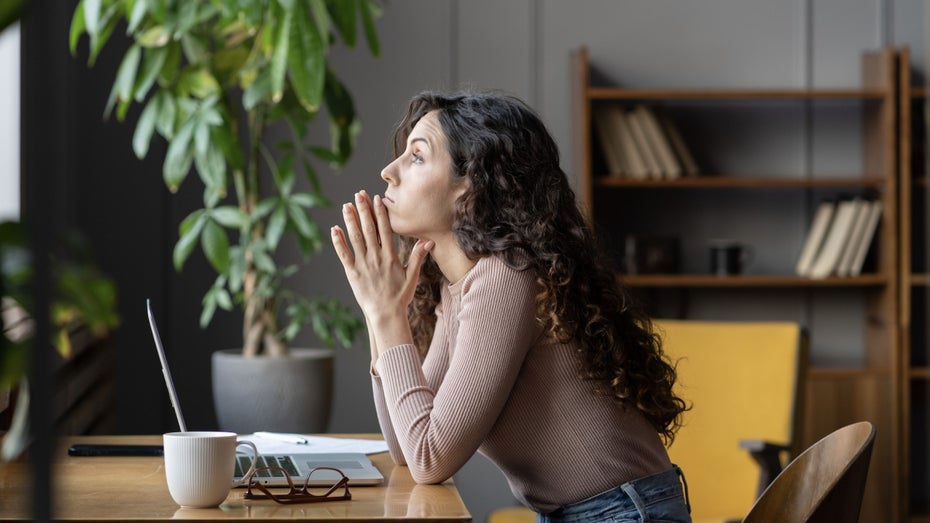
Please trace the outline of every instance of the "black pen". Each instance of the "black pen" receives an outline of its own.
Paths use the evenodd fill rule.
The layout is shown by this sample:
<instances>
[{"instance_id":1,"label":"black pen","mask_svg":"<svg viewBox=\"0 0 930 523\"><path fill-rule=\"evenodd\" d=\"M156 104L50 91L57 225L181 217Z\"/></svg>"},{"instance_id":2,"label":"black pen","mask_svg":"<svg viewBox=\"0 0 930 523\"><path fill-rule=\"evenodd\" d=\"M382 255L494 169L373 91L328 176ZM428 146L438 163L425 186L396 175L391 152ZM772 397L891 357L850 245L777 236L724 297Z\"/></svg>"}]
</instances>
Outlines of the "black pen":
<instances>
[{"instance_id":1,"label":"black pen","mask_svg":"<svg viewBox=\"0 0 930 523\"><path fill-rule=\"evenodd\" d=\"M163 445L113 444L74 444L68 450L69 456L163 456Z\"/></svg>"}]
</instances>

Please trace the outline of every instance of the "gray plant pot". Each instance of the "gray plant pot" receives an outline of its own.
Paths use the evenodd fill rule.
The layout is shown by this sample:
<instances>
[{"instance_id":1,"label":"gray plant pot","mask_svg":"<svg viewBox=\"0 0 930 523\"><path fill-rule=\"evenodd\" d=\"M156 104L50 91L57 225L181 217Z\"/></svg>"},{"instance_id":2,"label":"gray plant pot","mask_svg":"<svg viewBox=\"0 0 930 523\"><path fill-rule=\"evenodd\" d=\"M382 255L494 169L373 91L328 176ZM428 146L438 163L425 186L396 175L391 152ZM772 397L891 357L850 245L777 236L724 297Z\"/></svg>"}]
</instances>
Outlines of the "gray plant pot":
<instances>
[{"instance_id":1,"label":"gray plant pot","mask_svg":"<svg viewBox=\"0 0 930 523\"><path fill-rule=\"evenodd\" d=\"M215 409L220 430L244 434L262 431L309 433L325 433L329 420L333 395L334 351L330 349L292 349L287 357L243 357L239 349L220 350L212 354L212 380Z\"/></svg>"}]
</instances>

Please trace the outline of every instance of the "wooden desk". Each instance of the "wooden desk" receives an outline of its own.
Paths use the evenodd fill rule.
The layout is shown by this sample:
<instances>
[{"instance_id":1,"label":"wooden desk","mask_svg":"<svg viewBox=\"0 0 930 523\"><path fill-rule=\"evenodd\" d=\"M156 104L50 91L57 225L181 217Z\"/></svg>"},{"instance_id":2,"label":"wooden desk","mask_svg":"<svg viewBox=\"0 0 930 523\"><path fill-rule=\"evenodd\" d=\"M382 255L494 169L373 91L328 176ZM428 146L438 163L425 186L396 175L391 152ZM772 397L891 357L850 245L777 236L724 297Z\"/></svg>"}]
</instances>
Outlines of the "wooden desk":
<instances>
[{"instance_id":1,"label":"wooden desk","mask_svg":"<svg viewBox=\"0 0 930 523\"><path fill-rule=\"evenodd\" d=\"M161 444L161 436L76 436L62 438L53 457L54 500L52 513L53 519L68 521L123 521L132 519L154 521L174 519L206 521L304 519L324 521L349 521L358 522L396 520L431 522L468 522L471 517L451 479L439 485L417 485L406 467L396 467L387 452L369 456L385 477L385 483L380 486L359 486L351 488L353 500L293 505L281 505L269 500L243 500L243 488L233 489L224 503L213 509L181 509L171 498L166 485L163 457L71 457L67 455L67 447L75 443ZM18 461L10 463L0 463L0 520L24 521L29 519L31 502L28 462Z\"/></svg>"}]
</instances>

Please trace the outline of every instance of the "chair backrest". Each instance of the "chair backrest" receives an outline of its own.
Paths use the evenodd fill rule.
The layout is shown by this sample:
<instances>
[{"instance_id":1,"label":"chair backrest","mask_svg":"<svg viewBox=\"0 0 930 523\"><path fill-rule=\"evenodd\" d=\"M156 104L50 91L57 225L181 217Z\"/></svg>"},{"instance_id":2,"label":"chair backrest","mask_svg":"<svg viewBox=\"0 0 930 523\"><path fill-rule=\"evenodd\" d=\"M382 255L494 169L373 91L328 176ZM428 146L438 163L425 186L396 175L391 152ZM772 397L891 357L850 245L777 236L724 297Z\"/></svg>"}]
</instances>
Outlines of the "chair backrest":
<instances>
[{"instance_id":1,"label":"chair backrest","mask_svg":"<svg viewBox=\"0 0 930 523\"><path fill-rule=\"evenodd\" d=\"M875 435L875 428L870 422L864 421L845 426L831 433L806 450L788 465L757 501L745 519L744 523L778 522L783 523L802 523L854 522L858 521Z\"/></svg>"},{"instance_id":2,"label":"chair backrest","mask_svg":"<svg viewBox=\"0 0 930 523\"><path fill-rule=\"evenodd\" d=\"M802 378L806 368L806 334L798 324L787 322L723 322L680 320L656 320L657 330L663 338L664 349L673 362L677 362L678 378L676 390L693 408L684 415L684 423L669 450L671 460L682 468L688 483L694 520L715 519L740 519L747 514L757 497L760 467L739 444L742 439L755 439L788 446L799 452Z\"/></svg>"}]
</instances>

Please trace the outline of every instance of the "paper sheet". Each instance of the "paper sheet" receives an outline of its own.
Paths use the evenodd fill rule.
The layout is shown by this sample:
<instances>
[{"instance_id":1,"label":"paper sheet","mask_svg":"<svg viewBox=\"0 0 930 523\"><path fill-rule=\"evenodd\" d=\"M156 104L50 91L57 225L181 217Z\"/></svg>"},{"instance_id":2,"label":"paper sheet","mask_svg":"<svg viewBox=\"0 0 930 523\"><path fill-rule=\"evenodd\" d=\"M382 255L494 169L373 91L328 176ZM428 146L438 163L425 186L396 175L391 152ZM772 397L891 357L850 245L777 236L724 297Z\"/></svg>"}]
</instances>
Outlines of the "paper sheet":
<instances>
[{"instance_id":1,"label":"paper sheet","mask_svg":"<svg viewBox=\"0 0 930 523\"><path fill-rule=\"evenodd\" d=\"M305 439L308 443L300 444L255 434L243 434L238 436L238 440L248 440L255 444L260 453L280 454L295 453L342 453L357 452L367 454L386 452L389 448L384 440L341 438L318 436L308 436L296 434L282 434L286 436L291 436Z\"/></svg>"}]
</instances>

